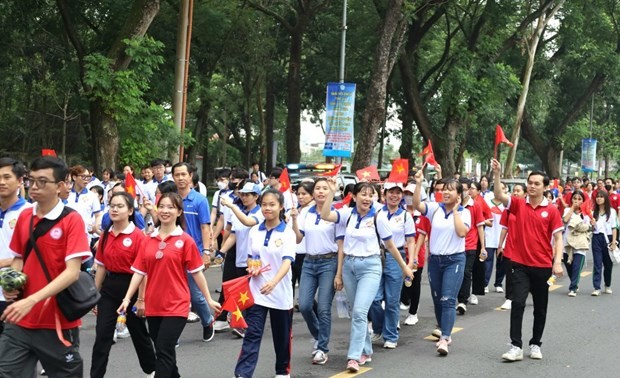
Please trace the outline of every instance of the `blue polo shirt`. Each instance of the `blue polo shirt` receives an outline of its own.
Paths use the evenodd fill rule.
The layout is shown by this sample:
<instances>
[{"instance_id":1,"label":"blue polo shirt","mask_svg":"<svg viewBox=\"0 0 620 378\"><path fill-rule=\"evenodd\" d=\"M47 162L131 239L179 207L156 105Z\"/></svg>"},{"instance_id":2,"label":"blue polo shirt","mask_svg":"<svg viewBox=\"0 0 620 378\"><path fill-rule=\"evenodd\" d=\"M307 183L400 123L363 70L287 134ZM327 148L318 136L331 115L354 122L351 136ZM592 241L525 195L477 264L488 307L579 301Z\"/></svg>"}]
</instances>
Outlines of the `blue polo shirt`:
<instances>
[{"instance_id":1,"label":"blue polo shirt","mask_svg":"<svg viewBox=\"0 0 620 378\"><path fill-rule=\"evenodd\" d=\"M210 224L210 208L206 197L192 189L187 196L183 198L184 212L186 227L185 231L193 238L196 243L201 254L204 247L202 236L201 226L205 224Z\"/></svg>"}]
</instances>

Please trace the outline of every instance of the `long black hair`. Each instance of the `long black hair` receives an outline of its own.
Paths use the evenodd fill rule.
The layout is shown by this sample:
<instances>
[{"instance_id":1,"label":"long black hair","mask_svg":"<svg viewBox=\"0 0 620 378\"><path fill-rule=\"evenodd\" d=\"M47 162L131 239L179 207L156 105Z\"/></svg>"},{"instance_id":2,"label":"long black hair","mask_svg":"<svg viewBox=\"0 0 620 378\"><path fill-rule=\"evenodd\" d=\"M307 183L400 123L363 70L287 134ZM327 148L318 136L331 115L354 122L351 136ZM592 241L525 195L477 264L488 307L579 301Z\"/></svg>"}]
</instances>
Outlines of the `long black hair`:
<instances>
[{"instance_id":1,"label":"long black hair","mask_svg":"<svg viewBox=\"0 0 620 378\"><path fill-rule=\"evenodd\" d=\"M157 203L158 208L163 199L166 198L170 199L174 207L179 210L184 211L183 203L183 199L181 197L178 193L171 192L167 192L162 194ZM185 219L185 215L182 213L176 218L176 225L181 227L184 231L186 228Z\"/></svg>"},{"instance_id":2,"label":"long black hair","mask_svg":"<svg viewBox=\"0 0 620 378\"><path fill-rule=\"evenodd\" d=\"M368 182L359 182L354 185L354 186L351 192L352 194L352 198L349 205L350 208L356 207L356 203L355 198L356 195L365 190L369 190L371 191L371 195L375 192L375 188L373 184Z\"/></svg>"},{"instance_id":3,"label":"long black hair","mask_svg":"<svg viewBox=\"0 0 620 378\"><path fill-rule=\"evenodd\" d=\"M611 206L609 196L607 192L600 190L599 189L595 198L599 197L604 198L604 202L603 206L605 211L606 219L608 222L611 214ZM600 207L598 204L594 204L596 205L596 209L597 210L593 212L594 219L598 221L600 211Z\"/></svg>"},{"instance_id":4,"label":"long black hair","mask_svg":"<svg viewBox=\"0 0 620 378\"><path fill-rule=\"evenodd\" d=\"M262 193L261 197L260 195L260 200L264 199L266 196L270 194L276 197L277 202L282 206L282 209L279 214L279 219L282 221L286 220L285 219L284 198L284 197L283 193L278 190L271 188Z\"/></svg>"}]
</instances>

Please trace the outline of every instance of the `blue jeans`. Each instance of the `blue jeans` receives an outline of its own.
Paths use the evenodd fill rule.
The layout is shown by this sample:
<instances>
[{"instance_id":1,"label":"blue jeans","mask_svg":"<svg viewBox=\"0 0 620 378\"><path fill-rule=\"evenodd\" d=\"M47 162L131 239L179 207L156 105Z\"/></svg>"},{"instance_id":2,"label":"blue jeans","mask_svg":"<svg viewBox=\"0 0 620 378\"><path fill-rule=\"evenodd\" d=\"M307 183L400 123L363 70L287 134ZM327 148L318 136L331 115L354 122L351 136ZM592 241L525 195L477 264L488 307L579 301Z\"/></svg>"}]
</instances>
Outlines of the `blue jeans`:
<instances>
[{"instance_id":1,"label":"blue jeans","mask_svg":"<svg viewBox=\"0 0 620 378\"><path fill-rule=\"evenodd\" d=\"M378 334L382 334L385 341L397 342L399 337L399 333L397 328L400 314L400 302L401 287L403 283L403 277L402 272L398 263L389 252L386 252L385 266L382 275L379 289L370 309L370 318L372 322L373 333ZM381 301L385 301L385 310L381 306ZM405 259L404 252L400 254Z\"/></svg>"},{"instance_id":2,"label":"blue jeans","mask_svg":"<svg viewBox=\"0 0 620 378\"><path fill-rule=\"evenodd\" d=\"M318 340L318 349L326 353L329 351L328 345L331 333L331 312L333 300L335 292L334 285L334 280L337 269L337 257L327 258L313 259L308 255L305 259L301 272L298 301L299 303L299 309L308 327L309 331L314 339ZM313 308L315 295L318 289L316 314Z\"/></svg>"},{"instance_id":3,"label":"blue jeans","mask_svg":"<svg viewBox=\"0 0 620 378\"><path fill-rule=\"evenodd\" d=\"M360 360L362 354L367 355L371 355L373 351L371 341L370 334L368 330L368 312L379 288L382 272L382 267L381 260L379 255L374 255L367 257L363 257L345 256L343 267L343 283L352 312L350 339L347 359Z\"/></svg>"},{"instance_id":4,"label":"blue jeans","mask_svg":"<svg viewBox=\"0 0 620 378\"><path fill-rule=\"evenodd\" d=\"M485 270L485 280L484 278L485 287L487 287L491 279L492 274L493 270L494 261L497 248L486 248L487 253L487 257L484 262Z\"/></svg>"},{"instance_id":5,"label":"blue jeans","mask_svg":"<svg viewBox=\"0 0 620 378\"><path fill-rule=\"evenodd\" d=\"M193 309L200 318L203 327L208 327L212 322L212 316L205 297L204 296L197 285L191 273L187 273L187 277L188 281L191 298L191 304Z\"/></svg>"},{"instance_id":6,"label":"blue jeans","mask_svg":"<svg viewBox=\"0 0 620 378\"><path fill-rule=\"evenodd\" d=\"M457 296L463 280L463 275L465 264L465 253L457 253L450 255L430 255L428 265L428 275L434 307L436 319L441 329L442 337L446 339L450 337L452 329L454 325L456 316L456 304Z\"/></svg>"}]
</instances>

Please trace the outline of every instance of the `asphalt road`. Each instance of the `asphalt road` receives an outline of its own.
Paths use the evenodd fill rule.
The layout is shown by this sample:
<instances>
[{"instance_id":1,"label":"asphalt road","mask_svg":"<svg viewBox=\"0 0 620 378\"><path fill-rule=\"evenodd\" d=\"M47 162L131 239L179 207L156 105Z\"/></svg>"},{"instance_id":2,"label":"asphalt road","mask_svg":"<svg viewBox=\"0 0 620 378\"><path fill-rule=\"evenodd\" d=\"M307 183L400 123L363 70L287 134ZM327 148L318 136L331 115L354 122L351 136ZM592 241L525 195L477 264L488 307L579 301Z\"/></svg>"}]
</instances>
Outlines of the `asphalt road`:
<instances>
[{"instance_id":1,"label":"asphalt road","mask_svg":"<svg viewBox=\"0 0 620 378\"><path fill-rule=\"evenodd\" d=\"M382 349L382 344L375 346L373 361L356 374L365 377L497 377L530 377L561 378L595 376L600 378L620 376L616 365L617 349L620 344L620 284L615 294L592 297L591 260L582 275L581 290L576 298L567 297L568 278L560 279L550 293L550 302L542 349L544 360L535 361L525 357L523 361L511 363L502 362L501 354L508 350L509 312L496 309L504 302L503 294L492 292L481 298L478 306L468 306L468 312L463 316L457 316L449 357L439 357L435 350L435 342L427 339L435 325L428 281L424 276L418 324L414 326L402 326L398 347L393 350ZM186 325L176 354L182 377L232 377L241 342L229 333L217 333L213 341L206 343L201 341L202 330L199 323ZM294 314L293 339L292 377L352 377L356 375L345 372L349 330L350 326L348 319L338 319L334 308L334 318L328 364L321 366L311 364L312 339L299 312ZM143 377L131 341L125 338L112 347L107 376L116 378ZM275 360L268 321L255 377L273 377ZM94 339L94 316L86 315L81 332L81 354L85 361L85 376L90 368L90 356ZM523 336L525 344L531 336L532 309L530 300L524 318ZM221 273L219 268L211 268L206 274L212 290L218 287ZM407 312L401 311L402 322Z\"/></svg>"}]
</instances>

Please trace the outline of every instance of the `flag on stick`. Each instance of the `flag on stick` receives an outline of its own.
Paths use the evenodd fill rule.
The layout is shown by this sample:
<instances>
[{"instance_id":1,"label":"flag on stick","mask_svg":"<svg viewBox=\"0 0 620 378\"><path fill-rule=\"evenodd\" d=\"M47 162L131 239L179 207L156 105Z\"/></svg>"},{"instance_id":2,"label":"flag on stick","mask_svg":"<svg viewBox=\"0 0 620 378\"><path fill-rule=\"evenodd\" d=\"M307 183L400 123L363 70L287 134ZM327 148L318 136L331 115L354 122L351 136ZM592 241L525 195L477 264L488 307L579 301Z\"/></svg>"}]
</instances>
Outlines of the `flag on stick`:
<instances>
[{"instance_id":1,"label":"flag on stick","mask_svg":"<svg viewBox=\"0 0 620 378\"><path fill-rule=\"evenodd\" d=\"M501 126L498 123L496 126L495 138L494 149L494 159L498 159L499 154L499 150L500 144L504 143L512 147L513 143L506 137Z\"/></svg>"},{"instance_id":2,"label":"flag on stick","mask_svg":"<svg viewBox=\"0 0 620 378\"><path fill-rule=\"evenodd\" d=\"M380 176L379 176L377 168L374 164L370 166L366 167L356 171L356 174L359 180L365 181L380 180Z\"/></svg>"},{"instance_id":3,"label":"flag on stick","mask_svg":"<svg viewBox=\"0 0 620 378\"><path fill-rule=\"evenodd\" d=\"M409 164L408 159L398 159L392 164L392 169L389 176L387 180L388 182L399 183L407 183L409 168Z\"/></svg>"}]
</instances>

